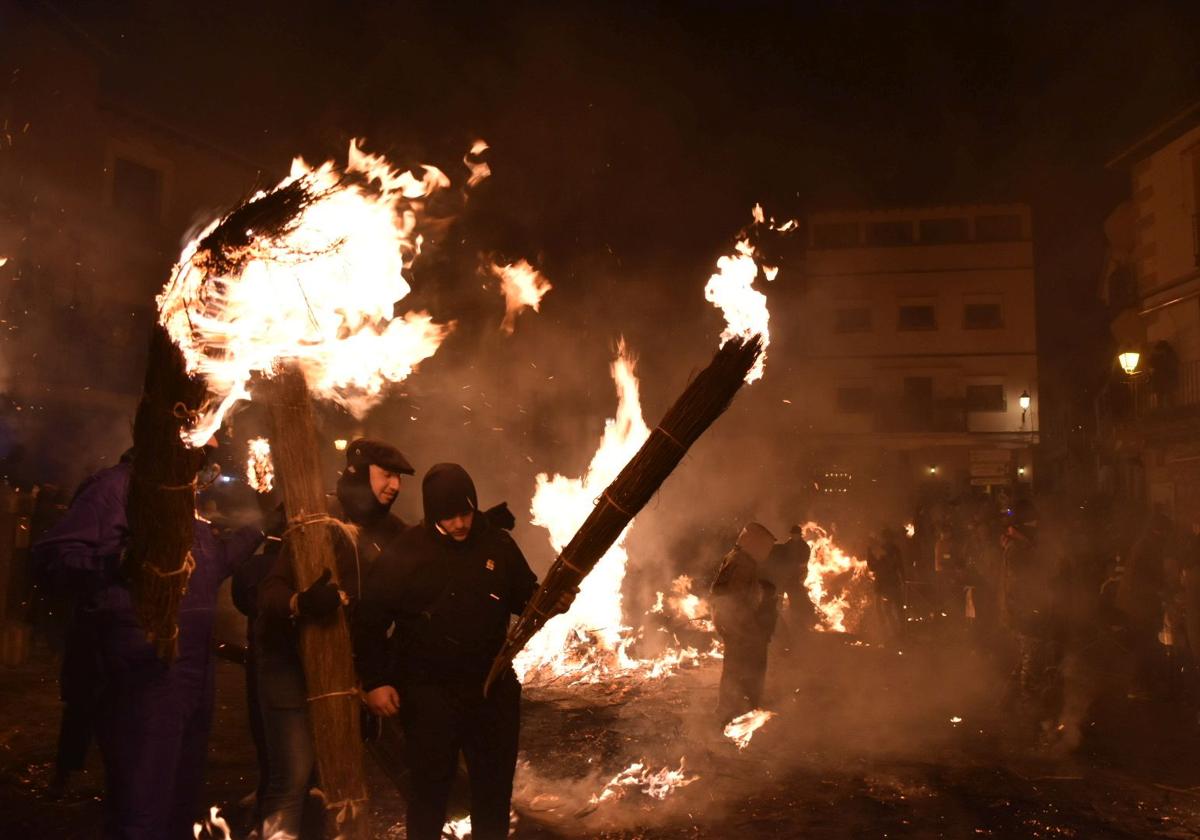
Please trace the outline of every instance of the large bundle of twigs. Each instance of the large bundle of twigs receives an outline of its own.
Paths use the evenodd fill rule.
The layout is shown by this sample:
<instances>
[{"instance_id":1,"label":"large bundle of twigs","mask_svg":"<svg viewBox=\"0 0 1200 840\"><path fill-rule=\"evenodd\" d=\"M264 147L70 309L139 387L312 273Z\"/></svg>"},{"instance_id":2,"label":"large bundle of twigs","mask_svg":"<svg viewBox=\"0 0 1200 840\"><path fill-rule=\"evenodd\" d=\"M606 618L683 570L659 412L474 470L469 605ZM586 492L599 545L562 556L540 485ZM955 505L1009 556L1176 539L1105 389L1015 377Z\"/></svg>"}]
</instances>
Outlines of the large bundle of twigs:
<instances>
[{"instance_id":1,"label":"large bundle of twigs","mask_svg":"<svg viewBox=\"0 0 1200 840\"><path fill-rule=\"evenodd\" d=\"M645 443L598 499L596 507L558 557L507 638L504 646L494 661L485 684L485 692L521 649L554 614L553 608L563 594L577 587L680 462L690 447L729 405L762 351L760 336L754 336L748 339L734 338L723 345L711 362L690 384L666 414Z\"/></svg>"},{"instance_id":2,"label":"large bundle of twigs","mask_svg":"<svg viewBox=\"0 0 1200 840\"><path fill-rule=\"evenodd\" d=\"M175 659L178 639L178 611L194 564L191 553L195 524L195 478L204 460L203 451L189 448L180 435L204 397L205 387L203 381L188 376L182 354L161 326L155 325L151 338L143 393L134 422L134 455L126 510L130 533L122 570L131 584L137 618L160 658L169 664Z\"/></svg>"},{"instance_id":3,"label":"large bundle of twigs","mask_svg":"<svg viewBox=\"0 0 1200 840\"><path fill-rule=\"evenodd\" d=\"M360 706L347 621L341 609L326 620L300 623L300 643L307 690L308 712L321 788L325 796L327 834L348 840L370 837L359 713ZM337 577L330 529L341 527L327 512L321 477L312 401L302 372L293 364L276 373L269 384L273 459L289 519L283 549L290 557L297 591L308 587L328 568Z\"/></svg>"}]
</instances>

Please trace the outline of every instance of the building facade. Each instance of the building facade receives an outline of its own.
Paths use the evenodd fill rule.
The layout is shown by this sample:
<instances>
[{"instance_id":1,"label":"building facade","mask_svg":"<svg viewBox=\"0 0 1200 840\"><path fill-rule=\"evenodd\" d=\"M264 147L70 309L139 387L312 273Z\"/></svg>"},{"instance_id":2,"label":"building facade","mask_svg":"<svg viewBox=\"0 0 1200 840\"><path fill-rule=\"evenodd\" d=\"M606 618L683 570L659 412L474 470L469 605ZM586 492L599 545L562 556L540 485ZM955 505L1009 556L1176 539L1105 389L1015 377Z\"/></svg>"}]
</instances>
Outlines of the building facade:
<instances>
[{"instance_id":1,"label":"building facade","mask_svg":"<svg viewBox=\"0 0 1200 840\"><path fill-rule=\"evenodd\" d=\"M90 470L115 460L127 445L142 381L149 330L155 318L154 302L188 232L248 192L258 180L258 167L240 156L161 121L127 102L109 81L110 54L64 16L38 4L14 4L5 12L9 48L0 59L5 89L0 101L0 340L0 477L19 483L57 481L71 485Z\"/></svg>"},{"instance_id":2,"label":"building facade","mask_svg":"<svg viewBox=\"0 0 1200 840\"><path fill-rule=\"evenodd\" d=\"M905 504L917 497L1017 490L1032 483L1039 414L1033 253L1030 210L1026 205L1004 204L814 213L808 219L804 290L796 308L804 317L789 353L798 381L804 382L803 418L804 464L814 488L827 495L876 495Z\"/></svg>"},{"instance_id":3,"label":"building facade","mask_svg":"<svg viewBox=\"0 0 1200 840\"><path fill-rule=\"evenodd\" d=\"M1162 124L1110 161L1109 168L1129 175L1129 198L1115 209L1106 223L1108 257L1103 292L1111 310L1115 353L1126 353L1125 369L1115 357L1105 407L1109 420L1103 475L1115 494L1167 512L1183 524L1200 521L1200 105L1199 101Z\"/></svg>"}]
</instances>

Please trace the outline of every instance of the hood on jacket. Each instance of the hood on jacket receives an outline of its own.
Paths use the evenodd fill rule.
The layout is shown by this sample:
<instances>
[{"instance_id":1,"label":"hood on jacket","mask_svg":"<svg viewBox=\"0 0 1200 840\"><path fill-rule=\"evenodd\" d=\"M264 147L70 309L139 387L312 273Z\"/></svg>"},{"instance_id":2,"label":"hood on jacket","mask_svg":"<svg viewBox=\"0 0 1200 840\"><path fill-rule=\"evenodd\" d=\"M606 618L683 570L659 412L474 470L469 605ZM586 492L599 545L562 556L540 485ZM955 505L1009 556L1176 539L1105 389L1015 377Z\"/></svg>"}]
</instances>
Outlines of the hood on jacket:
<instances>
[{"instance_id":1,"label":"hood on jacket","mask_svg":"<svg viewBox=\"0 0 1200 840\"><path fill-rule=\"evenodd\" d=\"M478 511L476 488L470 476L461 465L450 463L439 463L430 468L423 478L422 487L423 508L425 521L432 526L439 522L470 511Z\"/></svg>"}]
</instances>

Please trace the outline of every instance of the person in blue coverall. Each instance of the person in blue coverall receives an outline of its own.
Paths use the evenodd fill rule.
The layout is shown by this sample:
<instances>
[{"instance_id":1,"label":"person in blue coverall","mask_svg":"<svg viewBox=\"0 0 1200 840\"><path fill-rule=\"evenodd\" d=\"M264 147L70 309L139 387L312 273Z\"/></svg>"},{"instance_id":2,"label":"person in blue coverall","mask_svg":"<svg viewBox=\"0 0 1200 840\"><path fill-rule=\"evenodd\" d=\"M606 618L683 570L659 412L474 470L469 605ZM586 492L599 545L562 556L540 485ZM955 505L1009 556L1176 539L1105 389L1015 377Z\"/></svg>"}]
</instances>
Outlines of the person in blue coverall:
<instances>
[{"instance_id":1,"label":"person in blue coverall","mask_svg":"<svg viewBox=\"0 0 1200 840\"><path fill-rule=\"evenodd\" d=\"M105 768L106 816L103 836L112 840L191 840L193 824L203 803L199 802L214 700L214 660L211 641L218 588L237 566L254 552L264 536L259 528L245 527L221 541L210 524L197 518L192 553L195 563L179 613L178 656L169 667L158 658L137 621L129 588L121 573L121 555L127 540L126 500L132 465L123 463L96 473L83 484L65 515L34 548L34 563L41 577L51 585L76 590L82 601L79 618L95 640L100 684L94 725Z\"/></svg>"}]
</instances>

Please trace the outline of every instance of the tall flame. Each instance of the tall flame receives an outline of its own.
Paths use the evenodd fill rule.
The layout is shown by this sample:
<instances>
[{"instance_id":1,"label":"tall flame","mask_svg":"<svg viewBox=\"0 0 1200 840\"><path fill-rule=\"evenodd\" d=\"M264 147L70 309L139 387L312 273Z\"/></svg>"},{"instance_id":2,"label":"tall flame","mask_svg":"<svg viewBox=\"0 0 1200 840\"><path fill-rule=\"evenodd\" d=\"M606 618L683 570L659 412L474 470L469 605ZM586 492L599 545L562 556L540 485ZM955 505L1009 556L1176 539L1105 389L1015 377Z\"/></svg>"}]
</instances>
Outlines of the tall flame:
<instances>
[{"instance_id":1,"label":"tall flame","mask_svg":"<svg viewBox=\"0 0 1200 840\"><path fill-rule=\"evenodd\" d=\"M395 307L411 290L404 271L422 247L417 227L425 198L449 184L449 179L435 167L425 166L419 174L395 171L384 158L363 151L352 141L345 170L339 172L331 161L314 169L297 157L289 176L271 191L257 193L249 202L270 202L291 190L307 197L290 222L273 231L245 230L244 239L214 260L204 240L233 215L214 221L186 246L158 300L159 320L182 351L189 371L204 376L210 396L186 438L192 446L204 444L236 403L250 398L249 381L254 374L270 375L279 363L298 363L316 396L339 402L359 417L378 400L385 383L404 380L420 362L433 355L454 325L437 324L425 311L395 316Z\"/></svg>"},{"instance_id":2,"label":"tall flame","mask_svg":"<svg viewBox=\"0 0 1200 840\"><path fill-rule=\"evenodd\" d=\"M866 562L846 553L834 543L830 534L814 522L808 522L803 527L803 535L811 550L811 556L804 584L812 602L817 609L819 620L814 630L844 633L855 631L869 602L872 577Z\"/></svg>"},{"instance_id":3,"label":"tall flame","mask_svg":"<svg viewBox=\"0 0 1200 840\"><path fill-rule=\"evenodd\" d=\"M545 668L555 673L587 671L595 679L626 662L621 588L628 558L623 544L628 527L584 580L570 610L550 620L515 659L514 666L522 679L528 671ZM536 489L531 506L534 524L547 528L554 550L560 552L592 510L596 499L650 436L642 415L635 363L621 340L611 371L619 397L616 417L607 420L599 448L583 476L577 479L543 473L536 476ZM585 645L602 655L580 660L577 649Z\"/></svg>"},{"instance_id":4,"label":"tall flame","mask_svg":"<svg viewBox=\"0 0 1200 840\"><path fill-rule=\"evenodd\" d=\"M247 479L249 484L256 492L264 494L272 491L274 484L274 469L269 440L260 437L248 440Z\"/></svg>"},{"instance_id":5,"label":"tall flame","mask_svg":"<svg viewBox=\"0 0 1200 840\"><path fill-rule=\"evenodd\" d=\"M765 264L757 248L752 244L750 231L759 226L783 233L796 229L796 221L789 221L781 225L766 220L761 206L756 204L752 211L753 225L738 237L732 253L720 257L717 262L717 272L711 275L705 287L705 298L721 310L726 320L726 326L721 335L721 346L734 337L748 338L761 334L763 352L746 376L746 383L755 382L763 376L769 339L769 315L766 296L753 285L760 273L768 282L774 279L778 271L778 267Z\"/></svg>"},{"instance_id":6,"label":"tall flame","mask_svg":"<svg viewBox=\"0 0 1200 840\"><path fill-rule=\"evenodd\" d=\"M489 269L501 282L501 291L505 298L506 312L500 329L507 335L513 335L517 316L527 307L539 312L541 299L552 289L551 283L524 258L514 263L504 265L492 264Z\"/></svg>"}]
</instances>

